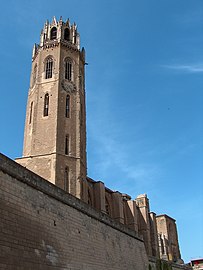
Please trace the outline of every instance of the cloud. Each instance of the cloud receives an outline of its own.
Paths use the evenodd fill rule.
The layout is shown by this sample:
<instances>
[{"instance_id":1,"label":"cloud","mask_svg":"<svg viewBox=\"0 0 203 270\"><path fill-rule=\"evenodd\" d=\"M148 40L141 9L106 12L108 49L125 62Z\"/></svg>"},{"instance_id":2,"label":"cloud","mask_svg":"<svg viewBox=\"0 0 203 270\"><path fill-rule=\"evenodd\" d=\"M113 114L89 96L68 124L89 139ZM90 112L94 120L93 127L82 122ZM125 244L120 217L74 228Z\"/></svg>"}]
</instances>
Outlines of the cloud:
<instances>
[{"instance_id":1,"label":"cloud","mask_svg":"<svg viewBox=\"0 0 203 270\"><path fill-rule=\"evenodd\" d=\"M178 71L188 73L203 73L203 63L199 63L201 64L190 64L186 65L182 64L168 65L162 65L162 67L175 70Z\"/></svg>"},{"instance_id":2,"label":"cloud","mask_svg":"<svg viewBox=\"0 0 203 270\"><path fill-rule=\"evenodd\" d=\"M154 183L158 181L161 172L159 166L155 163L149 160L145 162L134 157L134 153L136 146L136 144L131 145L134 151L128 151L129 149L128 144L122 143L115 138L109 138L108 134L103 134L103 136L99 136L97 133L96 139L96 143L98 146L94 153L98 157L97 164L97 168L94 167L96 173L100 175L102 181L106 181L120 191L123 191L132 193L139 190L145 190L150 187L154 185ZM116 180L116 186L110 182ZM113 179L109 179L110 176Z\"/></svg>"}]
</instances>

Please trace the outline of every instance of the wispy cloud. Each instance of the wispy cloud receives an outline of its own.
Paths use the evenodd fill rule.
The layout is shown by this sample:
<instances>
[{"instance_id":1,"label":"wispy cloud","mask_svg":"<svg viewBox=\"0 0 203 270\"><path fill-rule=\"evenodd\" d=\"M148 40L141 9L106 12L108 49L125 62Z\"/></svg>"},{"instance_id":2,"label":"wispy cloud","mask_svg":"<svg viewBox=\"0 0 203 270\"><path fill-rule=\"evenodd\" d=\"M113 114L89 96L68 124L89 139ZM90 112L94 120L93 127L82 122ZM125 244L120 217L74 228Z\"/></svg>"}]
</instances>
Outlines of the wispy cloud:
<instances>
[{"instance_id":1,"label":"wispy cloud","mask_svg":"<svg viewBox=\"0 0 203 270\"><path fill-rule=\"evenodd\" d=\"M129 192L133 194L134 191L139 192L138 190L145 190L153 185L159 178L161 171L159 167L156 163L147 161L143 162L142 160L136 159L131 151L128 152L129 149L128 146L114 138L110 138L105 134L102 136L99 135L100 132L96 132L98 136L95 137L97 138L96 142L99 146L96 151L98 166L97 168L93 167L102 179L99 180L110 182L116 179L116 184L115 188L121 191ZM108 179L110 174L113 179ZM130 145L134 148L136 148L136 145ZM114 186L113 182L111 186ZM94 134L95 136L95 129Z\"/></svg>"},{"instance_id":2,"label":"wispy cloud","mask_svg":"<svg viewBox=\"0 0 203 270\"><path fill-rule=\"evenodd\" d=\"M203 63L199 63L201 64L182 64L166 65L162 65L162 67L174 70L181 72L190 73L202 73L203 71Z\"/></svg>"}]
</instances>

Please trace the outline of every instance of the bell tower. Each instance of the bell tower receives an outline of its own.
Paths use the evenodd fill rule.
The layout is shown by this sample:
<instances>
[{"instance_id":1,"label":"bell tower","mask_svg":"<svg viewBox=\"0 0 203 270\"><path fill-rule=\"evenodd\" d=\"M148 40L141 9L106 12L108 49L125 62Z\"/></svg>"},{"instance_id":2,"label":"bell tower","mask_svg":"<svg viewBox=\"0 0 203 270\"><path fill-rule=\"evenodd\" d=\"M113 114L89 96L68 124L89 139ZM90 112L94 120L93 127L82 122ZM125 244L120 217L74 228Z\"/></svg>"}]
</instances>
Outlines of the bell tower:
<instances>
[{"instance_id":1,"label":"bell tower","mask_svg":"<svg viewBox=\"0 0 203 270\"><path fill-rule=\"evenodd\" d=\"M83 47L80 51L80 37L75 23L71 25L69 21L63 22L61 17L59 21L54 17L51 23L46 22L41 32L39 45L35 44L33 49L32 60L32 66L27 106L24 136L24 142L23 157L16 159L17 162L77 197L82 199L82 183L86 178L86 172L87 168L86 161L86 124L85 89L85 51Z\"/></svg>"}]
</instances>

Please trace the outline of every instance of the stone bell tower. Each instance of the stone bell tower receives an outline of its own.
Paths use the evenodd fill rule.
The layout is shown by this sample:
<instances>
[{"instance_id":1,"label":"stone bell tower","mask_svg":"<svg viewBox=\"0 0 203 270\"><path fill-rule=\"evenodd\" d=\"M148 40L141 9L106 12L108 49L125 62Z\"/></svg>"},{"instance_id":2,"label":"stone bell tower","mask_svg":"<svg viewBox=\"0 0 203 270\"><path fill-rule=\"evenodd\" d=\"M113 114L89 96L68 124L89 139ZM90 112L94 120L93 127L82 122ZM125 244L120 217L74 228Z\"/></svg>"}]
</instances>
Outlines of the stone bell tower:
<instances>
[{"instance_id":1,"label":"stone bell tower","mask_svg":"<svg viewBox=\"0 0 203 270\"><path fill-rule=\"evenodd\" d=\"M80 39L76 24L71 25L69 21L63 22L61 17L59 21L54 17L51 23L46 22L41 32L40 41L39 45L34 45L32 57L32 66L29 93L28 97L24 136L24 142L23 157L15 160L24 166L77 197L82 199L82 183L86 178L86 120L85 97L85 51L83 47L80 51Z\"/></svg>"}]
</instances>

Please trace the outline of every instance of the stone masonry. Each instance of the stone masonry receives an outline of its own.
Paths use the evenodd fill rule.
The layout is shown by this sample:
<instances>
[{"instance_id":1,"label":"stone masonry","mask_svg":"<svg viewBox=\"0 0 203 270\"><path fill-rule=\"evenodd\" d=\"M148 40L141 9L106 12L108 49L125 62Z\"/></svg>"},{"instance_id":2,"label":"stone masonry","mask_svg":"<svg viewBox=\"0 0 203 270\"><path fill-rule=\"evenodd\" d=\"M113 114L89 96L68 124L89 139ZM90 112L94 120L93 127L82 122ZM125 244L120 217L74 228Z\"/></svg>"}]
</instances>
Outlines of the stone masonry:
<instances>
[{"instance_id":1,"label":"stone masonry","mask_svg":"<svg viewBox=\"0 0 203 270\"><path fill-rule=\"evenodd\" d=\"M94 210L92 207L38 176L15 162L0 154L0 211L1 215L0 228L0 269L11 270L34 270L38 269L49 270L47 269L86 270L121 270L125 269L132 270L144 270L148 269L148 260L143 241L135 231L130 230L125 226L113 220L106 215Z\"/></svg>"},{"instance_id":2,"label":"stone masonry","mask_svg":"<svg viewBox=\"0 0 203 270\"><path fill-rule=\"evenodd\" d=\"M149 200L146 194L139 195L134 200L127 194L111 190L101 181L96 181L87 176L86 151L86 123L85 86L85 51L83 47L80 51L80 37L76 24L70 24L69 19L64 23L61 17L58 22L54 16L52 22L46 22L41 32L39 44L34 44L32 59L32 67L30 79L30 86L28 96L25 126L23 156L15 161L58 187L46 184L64 198L72 198L74 202L80 203L72 195L80 199L82 208L88 209L101 217L100 222L104 219L114 223L118 222L124 230L132 229L132 234L138 235L143 239L146 252L148 256L173 262L182 263L175 220L165 214L158 216L150 210ZM126 249L130 257L127 269L130 269L135 262L131 256L134 251L135 257L143 252L143 242L136 238L137 248L132 243L136 240L124 240L119 243L121 235L117 235L115 231L108 230L99 223L99 230L105 230L105 237L111 241L106 247L106 259L103 253L102 259L109 266L105 269L114 269L110 262L106 261L110 255L107 251L114 247L116 256L118 250ZM63 234L60 227L52 224L57 223L53 216L54 223L47 225L49 229L53 227L53 234L59 227L59 233L69 241L69 237L66 233L68 224L62 226ZM53 213L64 216L64 221L70 217L50 206L48 213L44 208L40 213L47 214L47 219L51 218ZM34 209L40 208L30 191L31 206L35 208L29 210L35 214L34 221L38 215ZM91 232L87 232L80 240L93 250L97 249L97 244L91 245L85 238ZM49 238L41 238L44 242L40 242L41 249L47 249L47 245L52 249L54 244L44 241ZM91 240L98 237L100 242L99 253L105 242L96 234L91 234ZM87 224L91 224L89 212L85 212ZM41 203L47 207L53 204L53 200ZM41 257L39 249L35 246L35 256ZM144 267L146 260L145 253L142 266L138 258L138 265ZM66 210L61 211L73 211L71 215L78 215L70 207ZM83 224L93 231L96 227ZM41 199L37 197L39 201L49 199L45 196ZM119 244L110 239L118 239ZM127 256L122 251L119 256ZM88 260L84 260L82 265L86 265ZM28 197L23 193L26 198L25 202L28 203ZM30 173L31 183L34 176ZM69 243L72 250L75 246ZM34 188L33 193L39 195ZM16 180L16 174L13 180L14 184ZM131 245L133 250L128 250ZM62 253L67 251L62 248ZM73 256L74 252L67 255ZM92 251L92 257L96 254ZM59 241L60 247L63 243ZM139 270L145 268L134 268ZM47 193L43 189L43 194ZM80 227L79 231L84 230Z\"/></svg>"}]
</instances>

